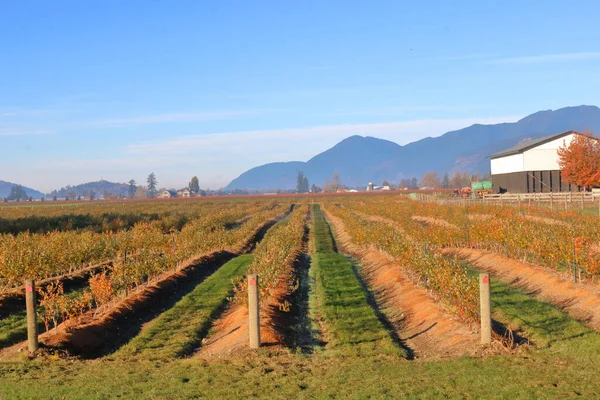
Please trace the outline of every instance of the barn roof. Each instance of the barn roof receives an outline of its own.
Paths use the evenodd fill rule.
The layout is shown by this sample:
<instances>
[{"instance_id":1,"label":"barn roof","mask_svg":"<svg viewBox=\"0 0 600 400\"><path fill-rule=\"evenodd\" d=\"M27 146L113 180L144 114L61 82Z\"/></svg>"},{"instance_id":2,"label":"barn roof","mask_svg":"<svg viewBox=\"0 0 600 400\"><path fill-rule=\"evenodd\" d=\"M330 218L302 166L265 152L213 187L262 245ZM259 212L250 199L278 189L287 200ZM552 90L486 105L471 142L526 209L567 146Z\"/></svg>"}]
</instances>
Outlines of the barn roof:
<instances>
[{"instance_id":1,"label":"barn roof","mask_svg":"<svg viewBox=\"0 0 600 400\"><path fill-rule=\"evenodd\" d=\"M572 134L580 134L579 132L571 131L561 133L547 136L540 138L518 143L518 144L510 148L493 154L488 157L492 159L513 155L522 153L525 151L552 141Z\"/></svg>"}]
</instances>

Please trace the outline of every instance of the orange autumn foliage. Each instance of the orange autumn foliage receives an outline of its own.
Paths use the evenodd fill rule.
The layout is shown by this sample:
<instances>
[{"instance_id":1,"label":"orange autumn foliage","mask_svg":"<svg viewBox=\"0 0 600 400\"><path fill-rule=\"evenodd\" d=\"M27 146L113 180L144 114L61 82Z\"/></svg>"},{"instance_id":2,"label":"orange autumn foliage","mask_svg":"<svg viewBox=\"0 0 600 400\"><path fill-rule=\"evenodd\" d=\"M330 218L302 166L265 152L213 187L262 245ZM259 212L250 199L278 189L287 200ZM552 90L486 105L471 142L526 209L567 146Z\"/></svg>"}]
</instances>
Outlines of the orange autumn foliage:
<instances>
[{"instance_id":1,"label":"orange autumn foliage","mask_svg":"<svg viewBox=\"0 0 600 400\"><path fill-rule=\"evenodd\" d=\"M559 159L559 163L562 173L562 179L566 182L579 185L588 189L593 186L600 186L600 139L587 132L583 134L576 134L571 142L568 146L561 146L558 151Z\"/></svg>"}]
</instances>

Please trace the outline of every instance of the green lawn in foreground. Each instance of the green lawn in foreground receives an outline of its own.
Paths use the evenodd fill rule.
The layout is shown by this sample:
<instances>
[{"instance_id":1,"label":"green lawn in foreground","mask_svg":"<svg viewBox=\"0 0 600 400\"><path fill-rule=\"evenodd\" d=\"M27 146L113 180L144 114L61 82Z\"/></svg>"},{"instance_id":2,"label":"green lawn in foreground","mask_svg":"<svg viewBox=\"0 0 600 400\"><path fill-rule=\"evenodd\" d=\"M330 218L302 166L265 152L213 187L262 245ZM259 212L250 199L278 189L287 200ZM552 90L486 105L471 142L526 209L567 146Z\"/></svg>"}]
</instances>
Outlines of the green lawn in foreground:
<instances>
[{"instance_id":1,"label":"green lawn in foreground","mask_svg":"<svg viewBox=\"0 0 600 400\"><path fill-rule=\"evenodd\" d=\"M598 378L599 347L587 344L587 354L570 355L543 350L509 356L418 362L410 361L394 356L307 357L299 355L270 355L266 351L253 358L233 356L229 359L208 362L192 359L163 362L141 361L76 361L0 363L0 396L4 399L38 398L53 399L110 399L115 398L138 399L167 399L204 398L222 399L255 397L272 399L311 398L399 398L403 396L414 398L519 398L594 398L600 395L600 382Z\"/></svg>"},{"instance_id":2,"label":"green lawn in foreground","mask_svg":"<svg viewBox=\"0 0 600 400\"><path fill-rule=\"evenodd\" d=\"M241 277L252 262L252 254L237 257L225 264L172 307L160 315L142 330L143 331L114 355L121 356L129 356L134 355L154 359L161 359L184 356L194 349L208 332L212 321L227 303L227 297L232 295L233 282Z\"/></svg>"},{"instance_id":3,"label":"green lawn in foreground","mask_svg":"<svg viewBox=\"0 0 600 400\"><path fill-rule=\"evenodd\" d=\"M313 205L313 222L316 251L311 260L311 264L316 280L316 293L321 310L321 314L325 320L328 340L327 349L336 350L341 354L364 353L393 353L406 355L403 349L395 344L370 305L366 294L355 273L351 260L333 250L333 243L328 226L318 205Z\"/></svg>"}]
</instances>

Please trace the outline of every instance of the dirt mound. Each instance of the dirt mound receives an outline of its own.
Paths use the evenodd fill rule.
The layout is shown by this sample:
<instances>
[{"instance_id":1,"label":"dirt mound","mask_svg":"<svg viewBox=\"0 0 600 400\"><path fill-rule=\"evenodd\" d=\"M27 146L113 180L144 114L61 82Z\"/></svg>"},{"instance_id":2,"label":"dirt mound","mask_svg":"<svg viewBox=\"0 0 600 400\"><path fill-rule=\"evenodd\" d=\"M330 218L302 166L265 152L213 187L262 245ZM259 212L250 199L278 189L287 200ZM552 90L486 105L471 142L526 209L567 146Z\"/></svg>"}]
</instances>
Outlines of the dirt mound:
<instances>
[{"instance_id":1,"label":"dirt mound","mask_svg":"<svg viewBox=\"0 0 600 400\"><path fill-rule=\"evenodd\" d=\"M222 358L248 351L249 331L249 318L247 306L240 304L236 304L219 319L215 323L209 337L203 340L202 345L194 357L206 359ZM285 341L283 336L278 331L273 321L273 315L268 309L261 311L261 328L260 332L261 338L261 347L276 348L274 349L283 350Z\"/></svg>"},{"instance_id":2,"label":"dirt mound","mask_svg":"<svg viewBox=\"0 0 600 400\"><path fill-rule=\"evenodd\" d=\"M416 358L425 359L430 359L480 354L481 349L478 332L470 327L447 314L434 299L429 296L427 290L414 284L408 277L407 271L400 265L393 262L383 254L371 248L366 249L352 243L350 237L346 232L343 222L324 210L325 214L335 229L338 244L347 252L360 260L363 266L362 272L365 279L374 293L377 300L391 317L390 321L399 333L400 339L413 351Z\"/></svg>"},{"instance_id":3,"label":"dirt mound","mask_svg":"<svg viewBox=\"0 0 600 400\"><path fill-rule=\"evenodd\" d=\"M472 263L478 268L492 273L505 282L522 288L534 294L541 299L551 303L562 309L573 317L585 323L596 331L600 331L600 289L597 285L569 282L559 273L542 268L522 263L495 253L472 249L454 249L450 248L443 250L445 254L460 257Z\"/></svg>"},{"instance_id":4,"label":"dirt mound","mask_svg":"<svg viewBox=\"0 0 600 400\"><path fill-rule=\"evenodd\" d=\"M447 228L454 229L460 229L459 227L445 220L436 218L416 215L412 215L411 219L417 222L423 223L429 225L435 225Z\"/></svg>"},{"instance_id":5,"label":"dirt mound","mask_svg":"<svg viewBox=\"0 0 600 400\"><path fill-rule=\"evenodd\" d=\"M219 251L191 260L176 271L165 272L152 283L138 287L130 296L115 303L106 314L96 319L94 310L86 313L77 319L67 320L53 329L40 335L39 342L49 348L58 349L87 358L91 358L107 354L137 334L143 325L178 300L186 293L190 291L196 284L234 256L234 254L224 251ZM0 351L0 359L8 359L19 353L27 346L26 341Z\"/></svg>"},{"instance_id":6,"label":"dirt mound","mask_svg":"<svg viewBox=\"0 0 600 400\"><path fill-rule=\"evenodd\" d=\"M293 331L289 328L296 325L301 312L299 302L295 298L298 294L296 289L290 290L290 285L298 276L299 271L303 268L308 268L305 257L300 257L284 275L280 277L277 285L267 300L266 304L262 305L260 311L260 326L261 346L272 350L285 351L290 347L298 344ZM214 323L209 336L203 340L201 346L194 356L205 359L223 358L236 354L241 354L252 351L248 348L249 342L249 331L248 310L245 304L233 304L231 308L218 319ZM292 308L284 312L279 306L291 299ZM304 232L304 254L307 249L308 231Z\"/></svg>"}]
</instances>

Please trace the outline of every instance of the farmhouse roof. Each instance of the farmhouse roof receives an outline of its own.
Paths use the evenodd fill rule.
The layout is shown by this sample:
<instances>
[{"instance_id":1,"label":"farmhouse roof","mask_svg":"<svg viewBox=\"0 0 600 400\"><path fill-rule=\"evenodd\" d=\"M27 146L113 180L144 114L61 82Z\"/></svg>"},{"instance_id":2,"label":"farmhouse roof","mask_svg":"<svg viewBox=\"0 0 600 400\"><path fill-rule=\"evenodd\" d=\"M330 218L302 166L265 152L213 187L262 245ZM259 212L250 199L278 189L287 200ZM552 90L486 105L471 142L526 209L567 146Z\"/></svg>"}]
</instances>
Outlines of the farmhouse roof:
<instances>
[{"instance_id":1,"label":"farmhouse roof","mask_svg":"<svg viewBox=\"0 0 600 400\"><path fill-rule=\"evenodd\" d=\"M568 131L562 133L551 135L536 139L521 142L514 146L510 148L493 154L488 157L492 159L513 155L522 153L528 150L533 148L563 137L567 136L571 134L582 134L575 131Z\"/></svg>"}]
</instances>

